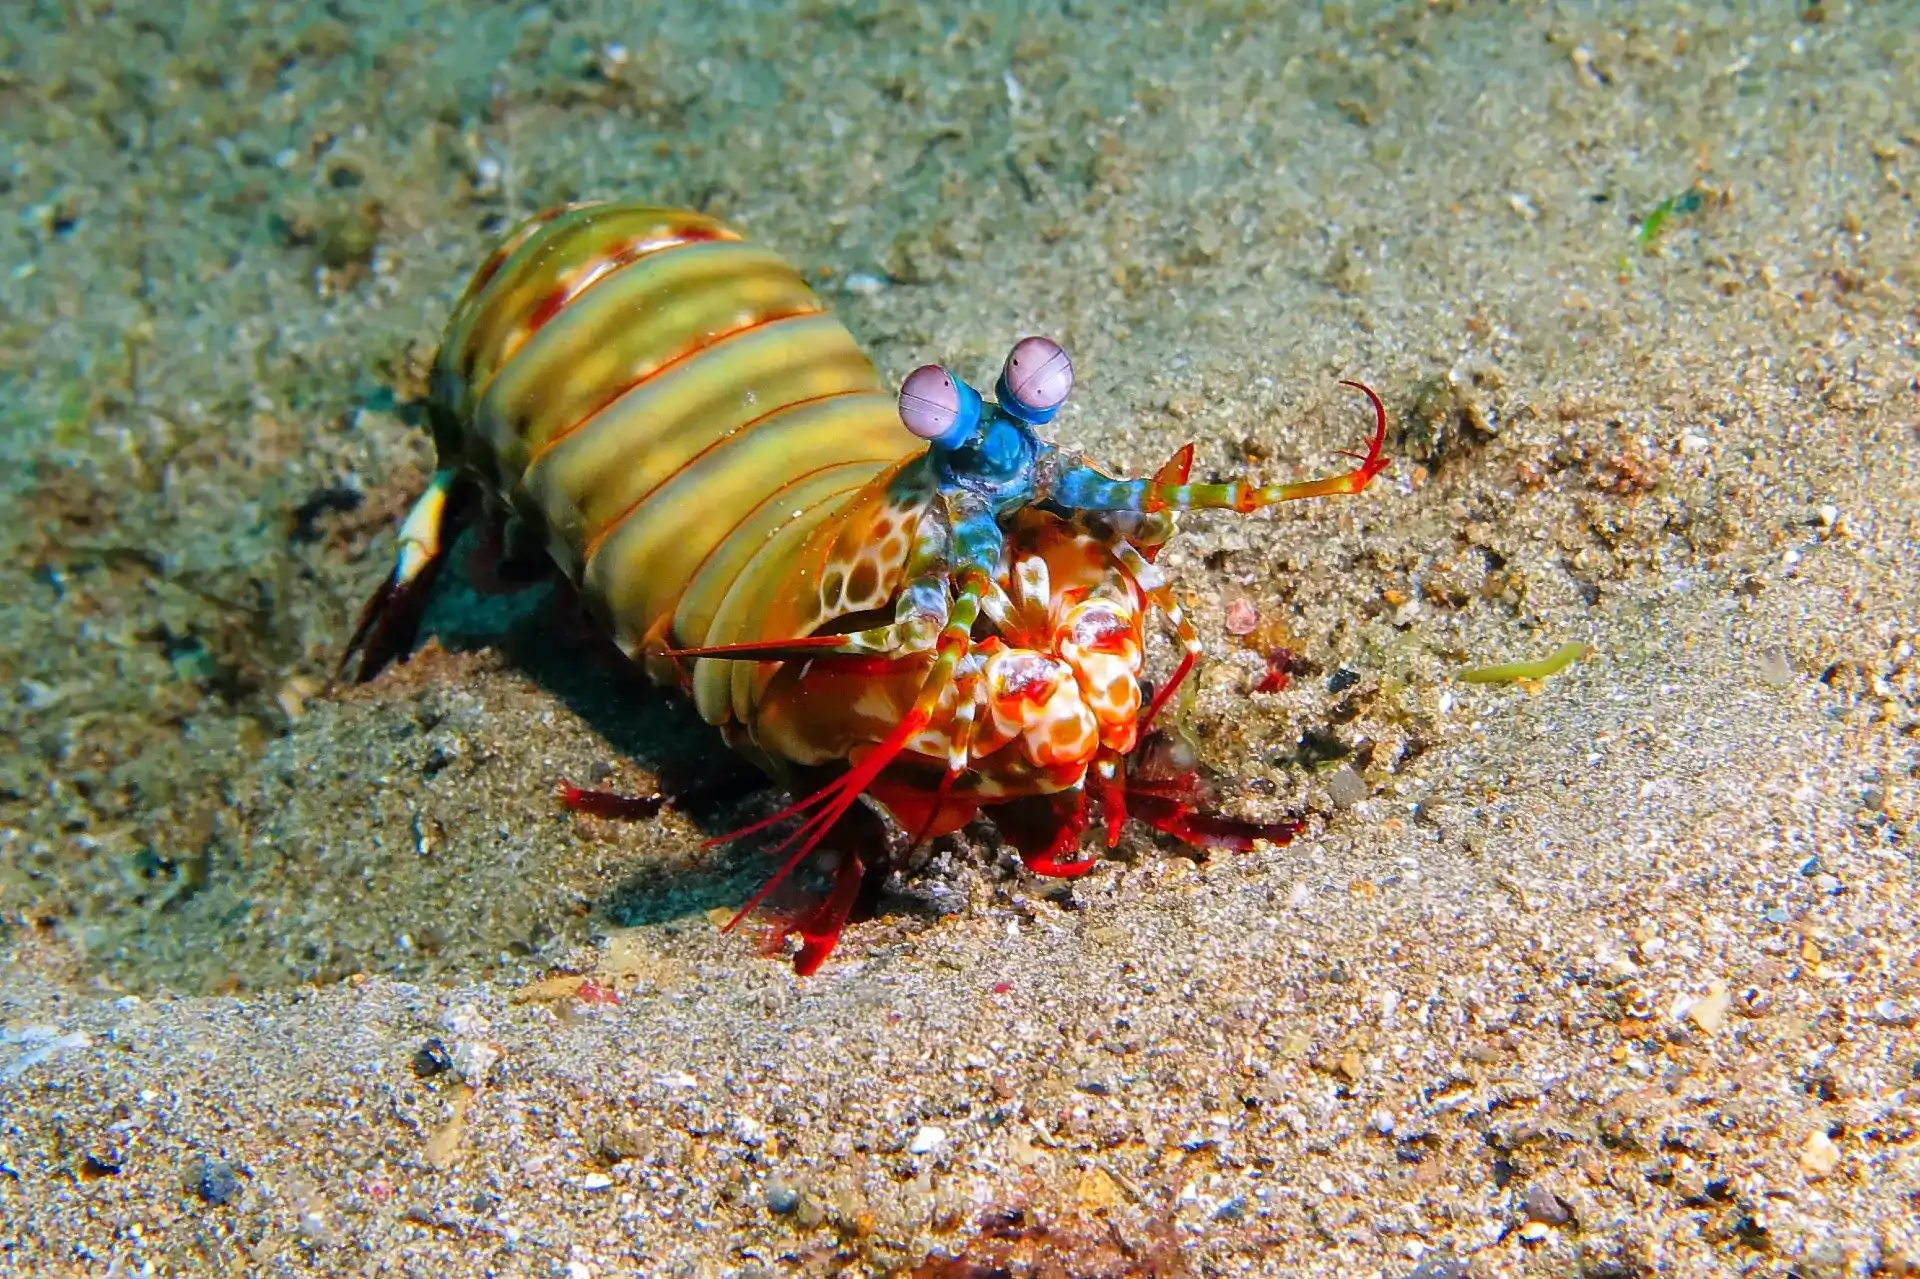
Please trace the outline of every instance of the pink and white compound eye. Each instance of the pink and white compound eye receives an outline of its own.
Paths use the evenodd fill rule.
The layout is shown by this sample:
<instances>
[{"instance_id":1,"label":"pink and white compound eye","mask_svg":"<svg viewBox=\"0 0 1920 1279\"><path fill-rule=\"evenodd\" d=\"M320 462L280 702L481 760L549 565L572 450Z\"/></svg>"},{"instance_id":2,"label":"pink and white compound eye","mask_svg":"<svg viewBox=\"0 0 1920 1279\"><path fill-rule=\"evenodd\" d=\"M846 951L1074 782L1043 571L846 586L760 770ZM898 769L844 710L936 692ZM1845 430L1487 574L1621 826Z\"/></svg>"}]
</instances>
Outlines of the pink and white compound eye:
<instances>
[{"instance_id":1,"label":"pink and white compound eye","mask_svg":"<svg viewBox=\"0 0 1920 1279\"><path fill-rule=\"evenodd\" d=\"M1016 407L1037 415L1052 416L1069 396L1073 380L1072 364L1066 352L1050 338L1034 336L1021 339L1010 351L1001 376L1002 398L1012 398Z\"/></svg>"},{"instance_id":2,"label":"pink and white compound eye","mask_svg":"<svg viewBox=\"0 0 1920 1279\"><path fill-rule=\"evenodd\" d=\"M903 382L899 397L899 412L903 424L916 437L936 443L944 441L961 427L967 399L958 380L942 366L929 364L915 369Z\"/></svg>"}]
</instances>

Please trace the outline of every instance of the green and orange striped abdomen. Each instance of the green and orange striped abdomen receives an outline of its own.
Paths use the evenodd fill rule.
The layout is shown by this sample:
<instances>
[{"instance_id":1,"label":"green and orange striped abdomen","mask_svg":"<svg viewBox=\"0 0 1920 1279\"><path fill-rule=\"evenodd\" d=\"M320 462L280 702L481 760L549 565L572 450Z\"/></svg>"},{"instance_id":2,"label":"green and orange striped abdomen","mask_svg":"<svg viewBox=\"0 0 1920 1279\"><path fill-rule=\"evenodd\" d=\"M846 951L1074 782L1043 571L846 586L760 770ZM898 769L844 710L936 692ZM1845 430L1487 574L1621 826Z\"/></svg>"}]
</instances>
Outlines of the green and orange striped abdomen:
<instances>
[{"instance_id":1,"label":"green and orange striped abdomen","mask_svg":"<svg viewBox=\"0 0 1920 1279\"><path fill-rule=\"evenodd\" d=\"M900 651L877 665L668 656L674 650L785 642L891 615L937 485L924 443L903 428L896 399L848 332L791 265L711 218L681 210L595 204L543 213L516 230L476 273L452 315L433 373L431 407L442 472L470 474L544 536L549 553L624 652L658 680L688 688L701 715L769 766L854 764L904 720L936 654ZM926 725L883 780L895 800L934 788L954 749L968 761L951 794L950 821L983 804L1077 787L1101 750L1124 753L1134 747L1145 600L1099 537L1036 508L1010 517L997 617L982 619L979 645ZM428 526L441 510L430 492Z\"/></svg>"},{"instance_id":2,"label":"green and orange striped abdomen","mask_svg":"<svg viewBox=\"0 0 1920 1279\"><path fill-rule=\"evenodd\" d=\"M627 654L805 636L842 614L883 607L897 584L917 513L930 491L919 479L922 444L902 430L894 398L850 334L791 266L711 218L680 210L600 204L553 211L522 226L477 272L452 317L433 374L432 400L442 465L463 464L544 531L549 551ZM702 659L678 675L711 723L750 722L755 700L773 672L769 664Z\"/></svg>"}]
</instances>

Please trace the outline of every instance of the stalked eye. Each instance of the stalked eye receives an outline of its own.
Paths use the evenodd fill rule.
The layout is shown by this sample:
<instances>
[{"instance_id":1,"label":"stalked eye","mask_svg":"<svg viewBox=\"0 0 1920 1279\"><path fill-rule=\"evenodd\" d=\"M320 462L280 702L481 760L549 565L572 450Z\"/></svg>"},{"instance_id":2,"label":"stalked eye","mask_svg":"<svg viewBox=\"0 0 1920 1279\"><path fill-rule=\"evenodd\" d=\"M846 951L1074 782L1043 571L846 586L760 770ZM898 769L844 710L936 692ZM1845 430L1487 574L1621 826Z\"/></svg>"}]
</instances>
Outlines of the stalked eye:
<instances>
[{"instance_id":1,"label":"stalked eye","mask_svg":"<svg viewBox=\"0 0 1920 1279\"><path fill-rule=\"evenodd\" d=\"M1053 340L1043 337L1027 337L1018 342L1009 353L1000 381L1003 405L1024 417L1030 415L1042 420L1050 418L1065 401L1072 387L1073 373L1071 361L1065 351Z\"/></svg>"},{"instance_id":2,"label":"stalked eye","mask_svg":"<svg viewBox=\"0 0 1920 1279\"><path fill-rule=\"evenodd\" d=\"M940 365L927 365L914 370L902 384L899 400L901 421L914 436L951 448L970 434L979 418L979 397Z\"/></svg>"}]
</instances>

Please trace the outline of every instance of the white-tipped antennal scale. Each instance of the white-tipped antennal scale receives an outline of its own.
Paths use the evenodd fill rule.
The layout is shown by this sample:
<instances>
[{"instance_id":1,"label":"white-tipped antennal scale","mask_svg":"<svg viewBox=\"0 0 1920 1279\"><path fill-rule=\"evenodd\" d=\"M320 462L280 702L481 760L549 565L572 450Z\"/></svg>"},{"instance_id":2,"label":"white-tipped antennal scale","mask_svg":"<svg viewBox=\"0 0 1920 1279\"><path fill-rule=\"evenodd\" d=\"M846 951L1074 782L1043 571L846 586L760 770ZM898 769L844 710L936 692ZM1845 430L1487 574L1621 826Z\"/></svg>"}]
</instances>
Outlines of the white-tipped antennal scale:
<instances>
[{"instance_id":1,"label":"white-tipped antennal scale","mask_svg":"<svg viewBox=\"0 0 1920 1279\"><path fill-rule=\"evenodd\" d=\"M981 403L978 394L940 365L925 365L913 371L902 384L899 399L900 418L910 433L940 448L957 448L972 435L980 419Z\"/></svg>"},{"instance_id":2,"label":"white-tipped antennal scale","mask_svg":"<svg viewBox=\"0 0 1920 1279\"><path fill-rule=\"evenodd\" d=\"M1053 418L1071 391L1073 376L1072 362L1060 345L1049 338L1034 336L1021 339L1009 353L996 390L1002 407L1030 424L1045 423Z\"/></svg>"}]
</instances>

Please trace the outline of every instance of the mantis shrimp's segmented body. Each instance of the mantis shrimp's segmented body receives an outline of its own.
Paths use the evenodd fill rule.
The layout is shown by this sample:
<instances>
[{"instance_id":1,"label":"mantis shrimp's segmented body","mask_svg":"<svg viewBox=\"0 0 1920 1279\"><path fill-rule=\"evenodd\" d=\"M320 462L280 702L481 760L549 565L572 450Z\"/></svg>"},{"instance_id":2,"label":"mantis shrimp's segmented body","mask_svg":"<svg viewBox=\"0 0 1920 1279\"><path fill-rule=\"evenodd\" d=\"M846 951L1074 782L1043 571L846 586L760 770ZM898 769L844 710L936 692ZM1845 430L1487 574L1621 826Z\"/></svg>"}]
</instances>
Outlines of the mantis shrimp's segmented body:
<instances>
[{"instance_id":1,"label":"mantis shrimp's segmented body","mask_svg":"<svg viewBox=\"0 0 1920 1279\"><path fill-rule=\"evenodd\" d=\"M985 811L1037 874L1071 877L1096 864L1078 851L1086 824L1103 818L1110 846L1129 814L1195 843L1235 845L1290 836L1294 823L1255 826L1196 813L1192 772L1140 766L1144 734L1199 654L1199 639L1152 560L1181 510L1253 510L1291 499L1360 492L1384 465L1385 411L1370 389L1377 431L1351 472L1292 485L1188 484L1191 444L1151 478L1112 478L1040 436L1072 387L1069 357L1047 338L1024 338L1010 353L991 401L940 365L915 370L895 398L850 335L791 266L709 217L678 210L609 203L548 211L515 230L477 272L453 313L434 368L429 405L440 469L402 528L397 567L369 605L350 644L364 679L407 641L408 619L441 554L453 490L471 481L542 539L551 558L621 649L659 681L689 690L701 715L779 781L825 784L748 831L800 816L784 865L735 923L830 834L865 793L920 839L954 830ZM859 849L844 848L830 893L776 931L802 938L795 968L808 973L826 958L862 891L879 887ZM1157 609L1185 649L1179 667L1142 708L1144 619ZM573 806L610 811L614 802L562 785Z\"/></svg>"}]
</instances>

